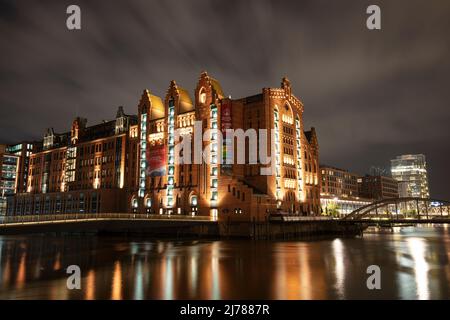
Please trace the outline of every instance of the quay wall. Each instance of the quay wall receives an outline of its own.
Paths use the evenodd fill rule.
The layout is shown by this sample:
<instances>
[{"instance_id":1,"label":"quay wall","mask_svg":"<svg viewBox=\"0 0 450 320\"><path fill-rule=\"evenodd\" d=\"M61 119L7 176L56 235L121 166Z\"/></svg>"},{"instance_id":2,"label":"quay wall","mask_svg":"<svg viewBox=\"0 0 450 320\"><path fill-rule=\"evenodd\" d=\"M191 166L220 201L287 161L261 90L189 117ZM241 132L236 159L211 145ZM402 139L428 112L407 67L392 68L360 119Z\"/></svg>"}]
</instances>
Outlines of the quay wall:
<instances>
[{"instance_id":1,"label":"quay wall","mask_svg":"<svg viewBox=\"0 0 450 320\"><path fill-rule=\"evenodd\" d=\"M193 238L226 238L273 239L297 239L319 236L332 235L350 236L359 234L363 231L361 226L357 224L342 223L338 221L306 221L284 222L225 222L203 221L129 220L95 220L91 221L55 221L46 223L28 224L0 225L0 235L39 233L79 233L102 234L115 234L138 235L154 237Z\"/></svg>"}]
</instances>

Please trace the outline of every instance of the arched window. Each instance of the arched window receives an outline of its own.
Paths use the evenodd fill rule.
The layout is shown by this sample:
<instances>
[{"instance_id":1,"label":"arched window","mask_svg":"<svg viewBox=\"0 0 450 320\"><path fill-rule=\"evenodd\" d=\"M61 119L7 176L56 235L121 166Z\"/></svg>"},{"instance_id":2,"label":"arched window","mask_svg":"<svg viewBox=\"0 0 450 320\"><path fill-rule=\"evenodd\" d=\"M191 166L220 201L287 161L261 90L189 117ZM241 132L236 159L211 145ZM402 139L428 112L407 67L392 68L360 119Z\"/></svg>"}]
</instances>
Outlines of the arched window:
<instances>
[{"instance_id":1,"label":"arched window","mask_svg":"<svg viewBox=\"0 0 450 320\"><path fill-rule=\"evenodd\" d=\"M282 121L287 124L292 125L294 122L292 109L290 105L286 102L286 103L284 106L284 108L282 116Z\"/></svg>"},{"instance_id":2,"label":"arched window","mask_svg":"<svg viewBox=\"0 0 450 320\"><path fill-rule=\"evenodd\" d=\"M201 104L205 104L206 102L206 92L205 88L202 87L199 92L199 101Z\"/></svg>"},{"instance_id":3,"label":"arched window","mask_svg":"<svg viewBox=\"0 0 450 320\"><path fill-rule=\"evenodd\" d=\"M197 197L198 196L194 195L192 197L191 195L190 201L190 205L193 206L197 206L198 202Z\"/></svg>"},{"instance_id":4,"label":"arched window","mask_svg":"<svg viewBox=\"0 0 450 320\"><path fill-rule=\"evenodd\" d=\"M198 202L197 195L193 194L190 197L189 201L191 208L191 215L194 216L197 214L198 208Z\"/></svg>"}]
</instances>

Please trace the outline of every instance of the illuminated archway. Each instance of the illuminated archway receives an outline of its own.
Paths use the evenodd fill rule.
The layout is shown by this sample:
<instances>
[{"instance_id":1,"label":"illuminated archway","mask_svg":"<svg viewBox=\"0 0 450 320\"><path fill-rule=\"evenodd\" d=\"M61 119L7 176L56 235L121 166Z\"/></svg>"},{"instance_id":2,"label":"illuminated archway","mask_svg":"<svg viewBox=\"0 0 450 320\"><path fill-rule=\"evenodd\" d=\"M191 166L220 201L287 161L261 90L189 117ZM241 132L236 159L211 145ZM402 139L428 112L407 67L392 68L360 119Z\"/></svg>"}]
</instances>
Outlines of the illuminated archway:
<instances>
[{"instance_id":1,"label":"illuminated archway","mask_svg":"<svg viewBox=\"0 0 450 320\"><path fill-rule=\"evenodd\" d=\"M152 199L150 194L147 194L144 199L144 206L147 214L151 213L152 209Z\"/></svg>"},{"instance_id":2,"label":"illuminated archway","mask_svg":"<svg viewBox=\"0 0 450 320\"><path fill-rule=\"evenodd\" d=\"M136 213L138 209L138 198L135 196L134 195L131 199L131 208L133 213Z\"/></svg>"},{"instance_id":3,"label":"illuminated archway","mask_svg":"<svg viewBox=\"0 0 450 320\"><path fill-rule=\"evenodd\" d=\"M197 215L198 211L198 198L195 192L191 192L189 196L189 205L191 209L191 215L193 216Z\"/></svg>"},{"instance_id":4,"label":"illuminated archway","mask_svg":"<svg viewBox=\"0 0 450 320\"><path fill-rule=\"evenodd\" d=\"M200 87L202 88L199 91L198 97L198 101L202 104L205 104L206 102L206 89L204 87Z\"/></svg>"}]
</instances>

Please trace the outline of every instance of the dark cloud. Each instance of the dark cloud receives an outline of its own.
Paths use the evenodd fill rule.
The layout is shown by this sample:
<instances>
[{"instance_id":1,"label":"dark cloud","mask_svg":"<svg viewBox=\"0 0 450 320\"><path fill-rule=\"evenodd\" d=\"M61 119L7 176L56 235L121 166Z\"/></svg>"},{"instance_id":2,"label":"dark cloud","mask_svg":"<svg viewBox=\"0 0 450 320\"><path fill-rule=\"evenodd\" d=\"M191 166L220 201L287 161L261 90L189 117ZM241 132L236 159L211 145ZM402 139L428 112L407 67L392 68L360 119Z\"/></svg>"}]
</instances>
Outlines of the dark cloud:
<instances>
[{"instance_id":1,"label":"dark cloud","mask_svg":"<svg viewBox=\"0 0 450 320\"><path fill-rule=\"evenodd\" d=\"M41 137L46 127L54 126L57 131L67 130L73 117L79 115L87 117L91 123L113 117L117 106L124 105L128 113L134 113L142 89L147 88L157 95L164 96L170 80L175 79L181 86L193 91L200 72L206 70L220 81L227 94L237 97L258 93L262 87L278 86L282 76L286 75L291 79L295 92L305 103L305 124L317 127L321 149L321 161L364 173L372 165L388 166L390 158L402 153L426 153L430 167L432 196L450 199L448 159L450 155L449 110L450 40L450 1L419 1L262 1L163 0L159 1L10 1L0 0L0 69L0 104L2 112L0 119L0 140L9 142ZM365 28L365 10L369 4L379 4L382 9L382 31L370 31ZM72 32L65 28L67 6L76 2L82 9L82 31Z\"/></svg>"}]
</instances>

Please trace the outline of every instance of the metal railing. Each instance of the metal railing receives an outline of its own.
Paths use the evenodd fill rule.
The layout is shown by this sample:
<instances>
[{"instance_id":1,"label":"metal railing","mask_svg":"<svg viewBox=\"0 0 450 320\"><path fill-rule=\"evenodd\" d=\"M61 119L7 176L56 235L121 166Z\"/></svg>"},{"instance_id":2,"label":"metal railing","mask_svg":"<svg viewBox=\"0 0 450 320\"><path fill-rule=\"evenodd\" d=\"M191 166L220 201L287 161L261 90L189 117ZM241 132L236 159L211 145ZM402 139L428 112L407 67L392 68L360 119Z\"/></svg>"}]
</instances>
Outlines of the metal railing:
<instances>
[{"instance_id":1,"label":"metal railing","mask_svg":"<svg viewBox=\"0 0 450 320\"><path fill-rule=\"evenodd\" d=\"M108 220L161 220L184 221L214 221L211 217L207 216L170 215L145 214L131 213L69 213L65 214L54 214L32 215L6 216L0 217L0 225L26 224L55 223L68 222L66 223L85 221Z\"/></svg>"},{"instance_id":2,"label":"metal railing","mask_svg":"<svg viewBox=\"0 0 450 320\"><path fill-rule=\"evenodd\" d=\"M332 217L324 216L308 216L288 215L272 215L269 220L274 221L329 221L334 219Z\"/></svg>"},{"instance_id":3,"label":"metal railing","mask_svg":"<svg viewBox=\"0 0 450 320\"><path fill-rule=\"evenodd\" d=\"M361 207L355 210L341 219L344 220L351 221L358 220L421 220L425 221L442 220L450 220L450 201L432 199L407 197L408 198L398 198L382 199Z\"/></svg>"}]
</instances>

